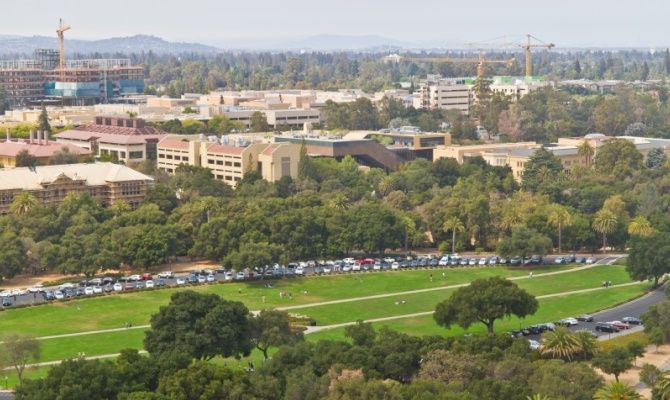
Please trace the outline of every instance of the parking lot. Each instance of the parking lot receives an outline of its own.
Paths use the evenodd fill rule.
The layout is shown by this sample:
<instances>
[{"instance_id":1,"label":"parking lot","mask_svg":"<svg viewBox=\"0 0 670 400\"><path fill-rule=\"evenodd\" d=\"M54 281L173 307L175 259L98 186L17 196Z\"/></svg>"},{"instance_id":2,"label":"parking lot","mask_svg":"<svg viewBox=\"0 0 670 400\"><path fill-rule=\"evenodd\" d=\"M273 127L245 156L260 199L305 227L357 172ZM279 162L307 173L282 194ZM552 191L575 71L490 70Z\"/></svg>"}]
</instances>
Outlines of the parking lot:
<instances>
[{"instance_id":1,"label":"parking lot","mask_svg":"<svg viewBox=\"0 0 670 400\"><path fill-rule=\"evenodd\" d=\"M427 256L372 258L309 261L290 263L285 266L276 264L267 268L263 275L259 270L229 271L222 268L214 270L210 269L181 273L163 272L155 275L147 274L139 274L127 276L105 276L49 287L33 287L25 289L16 289L0 292L3 307L23 306L87 296L101 295L167 287L175 287L257 279L275 279L305 276L350 273L366 273L398 270L461 267L509 266L596 263L601 258L569 255L546 257L533 256L523 259L519 257L506 258L495 256L480 257L451 255L425 255Z\"/></svg>"}]
</instances>

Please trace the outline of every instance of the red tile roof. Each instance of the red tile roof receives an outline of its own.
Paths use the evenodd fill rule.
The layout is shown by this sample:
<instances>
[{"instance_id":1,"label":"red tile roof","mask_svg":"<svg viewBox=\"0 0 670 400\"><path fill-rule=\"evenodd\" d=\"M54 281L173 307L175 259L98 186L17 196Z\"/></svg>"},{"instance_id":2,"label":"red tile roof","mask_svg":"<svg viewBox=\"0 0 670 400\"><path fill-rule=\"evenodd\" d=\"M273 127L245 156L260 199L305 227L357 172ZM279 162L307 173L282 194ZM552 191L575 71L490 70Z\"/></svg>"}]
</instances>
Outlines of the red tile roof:
<instances>
[{"instance_id":1,"label":"red tile roof","mask_svg":"<svg viewBox=\"0 0 670 400\"><path fill-rule=\"evenodd\" d=\"M92 141L96 140L103 143L122 144L143 144L147 142L158 141L166 136L167 133L159 129L152 127L135 128L93 124L78 127L55 135L56 138L86 141Z\"/></svg>"},{"instance_id":2,"label":"red tile roof","mask_svg":"<svg viewBox=\"0 0 670 400\"><path fill-rule=\"evenodd\" d=\"M189 147L189 142L188 140L184 140L168 138L163 138L159 143L159 147L167 148L188 149Z\"/></svg>"},{"instance_id":3,"label":"red tile roof","mask_svg":"<svg viewBox=\"0 0 670 400\"><path fill-rule=\"evenodd\" d=\"M263 150L261 154L266 155L272 155L277 148L281 145L277 144L270 144Z\"/></svg>"},{"instance_id":4,"label":"red tile roof","mask_svg":"<svg viewBox=\"0 0 670 400\"><path fill-rule=\"evenodd\" d=\"M225 154L242 154L242 152L247 148L245 147L240 147L232 146L217 144L211 144L208 148L208 152L220 153Z\"/></svg>"},{"instance_id":5,"label":"red tile roof","mask_svg":"<svg viewBox=\"0 0 670 400\"><path fill-rule=\"evenodd\" d=\"M8 142L0 142L0 156L14 157L24 150L27 150L29 154L39 158L51 157L55 153L67 147L70 153L77 155L87 155L92 153L89 150L69 144L50 142L47 144L32 144L26 141L21 141L17 142L12 141Z\"/></svg>"}]
</instances>

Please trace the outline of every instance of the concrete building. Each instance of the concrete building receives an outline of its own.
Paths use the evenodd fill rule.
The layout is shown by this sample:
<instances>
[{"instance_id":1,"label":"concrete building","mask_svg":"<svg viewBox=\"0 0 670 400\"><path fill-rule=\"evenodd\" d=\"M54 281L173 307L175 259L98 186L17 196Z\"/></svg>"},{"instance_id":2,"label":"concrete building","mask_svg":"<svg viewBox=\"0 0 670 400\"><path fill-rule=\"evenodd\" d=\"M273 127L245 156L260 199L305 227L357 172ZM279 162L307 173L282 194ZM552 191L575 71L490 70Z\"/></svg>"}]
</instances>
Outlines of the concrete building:
<instances>
[{"instance_id":1,"label":"concrete building","mask_svg":"<svg viewBox=\"0 0 670 400\"><path fill-rule=\"evenodd\" d=\"M351 131L342 137L346 140L374 139L385 144L389 150L398 153L405 152L410 154L403 157L412 160L417 157L424 158L433 161L433 150L440 146L447 146L451 144L451 136L449 133L431 132L422 132L418 130L401 130L363 131ZM402 127L406 129L411 127Z\"/></svg>"},{"instance_id":2,"label":"concrete building","mask_svg":"<svg viewBox=\"0 0 670 400\"><path fill-rule=\"evenodd\" d=\"M96 116L96 124L81 126L55 135L56 141L60 143L69 143L90 150L95 156L110 156L120 161L126 162L130 161L155 160L157 156L156 147L158 142L168 134L156 128L146 126L145 121L137 118Z\"/></svg>"},{"instance_id":3,"label":"concrete building","mask_svg":"<svg viewBox=\"0 0 670 400\"><path fill-rule=\"evenodd\" d=\"M434 161L440 158L453 158L461 165L466 158L482 156L486 159L488 154L494 154L505 155L514 150L521 149L534 149L542 146L534 142L520 142L518 143L502 143L486 144L468 145L460 146L462 145L439 146L433 151ZM502 165L497 161L489 163L493 165Z\"/></svg>"},{"instance_id":4,"label":"concrete building","mask_svg":"<svg viewBox=\"0 0 670 400\"><path fill-rule=\"evenodd\" d=\"M274 182L286 176L297 178L300 153L300 146L296 144L284 143L255 143L242 146L238 146L207 141L199 137L189 137L172 135L160 141L157 148L158 153L157 168L172 174L179 165L193 165L209 168L216 179L220 180L234 187L244 176L248 171L258 171L264 179L270 182Z\"/></svg>"},{"instance_id":5,"label":"concrete building","mask_svg":"<svg viewBox=\"0 0 670 400\"><path fill-rule=\"evenodd\" d=\"M33 169L25 167L10 169L0 169L0 214L8 213L13 199L17 195L23 192L28 192L35 196L42 204L58 206L69 193L87 193L98 200L103 206L108 206L119 200L126 201L133 209L143 200L149 187L153 184L153 178L121 165L109 163L97 163L95 164L83 164L40 166Z\"/></svg>"},{"instance_id":6,"label":"concrete building","mask_svg":"<svg viewBox=\"0 0 670 400\"><path fill-rule=\"evenodd\" d=\"M429 76L427 81L422 84L419 89L419 102L421 108L425 108L451 110L452 109L457 110L466 115L469 114L470 107L473 101L473 97L472 88L475 80L468 78L444 78L433 76Z\"/></svg>"},{"instance_id":7,"label":"concrete building","mask_svg":"<svg viewBox=\"0 0 670 400\"><path fill-rule=\"evenodd\" d=\"M57 143L49 139L48 132L44 133L38 132L31 132L30 139L26 140L22 139L12 140L8 132L5 141L0 142L0 165L5 168L12 168L16 166L16 159L18 155L24 151L36 158L38 164L45 165L49 163L50 159L56 152L67 151L77 156L81 162L92 154L90 151L80 147L69 144Z\"/></svg>"}]
</instances>

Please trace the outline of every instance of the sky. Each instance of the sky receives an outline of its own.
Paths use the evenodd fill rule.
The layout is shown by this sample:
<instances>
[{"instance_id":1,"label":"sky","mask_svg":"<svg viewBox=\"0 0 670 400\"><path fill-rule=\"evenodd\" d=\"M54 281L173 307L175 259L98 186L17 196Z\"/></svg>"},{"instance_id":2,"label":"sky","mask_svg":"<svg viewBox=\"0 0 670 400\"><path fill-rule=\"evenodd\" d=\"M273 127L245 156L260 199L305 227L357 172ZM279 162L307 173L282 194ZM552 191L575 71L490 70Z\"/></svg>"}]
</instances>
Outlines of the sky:
<instances>
[{"instance_id":1,"label":"sky","mask_svg":"<svg viewBox=\"0 0 670 400\"><path fill-rule=\"evenodd\" d=\"M5 0L0 11L0 34L29 36L36 35L54 36L60 17L73 27L65 36L80 39L94 39L149 34L173 41L197 42L228 48L248 44L282 40L288 41L319 34L350 35L377 35L410 44L425 44L451 46L471 42L504 42L503 37L517 37L528 32L547 42L554 42L559 47L646 47L670 45L670 24L666 21L670 12L669 0L534 0L457 0L253 0L249 1L211 0L55 0Z\"/></svg>"}]
</instances>

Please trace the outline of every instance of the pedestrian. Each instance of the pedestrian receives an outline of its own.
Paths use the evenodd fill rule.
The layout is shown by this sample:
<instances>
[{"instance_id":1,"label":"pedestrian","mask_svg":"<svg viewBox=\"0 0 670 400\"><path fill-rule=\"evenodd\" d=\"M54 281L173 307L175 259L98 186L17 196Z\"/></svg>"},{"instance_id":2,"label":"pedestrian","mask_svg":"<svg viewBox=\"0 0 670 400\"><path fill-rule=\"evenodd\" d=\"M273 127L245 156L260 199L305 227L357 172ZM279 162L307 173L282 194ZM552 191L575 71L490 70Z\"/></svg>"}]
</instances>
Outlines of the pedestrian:
<instances>
[{"instance_id":1,"label":"pedestrian","mask_svg":"<svg viewBox=\"0 0 670 400\"><path fill-rule=\"evenodd\" d=\"M431 272L429 276L430 282L433 282L433 275Z\"/></svg>"},{"instance_id":2,"label":"pedestrian","mask_svg":"<svg viewBox=\"0 0 670 400\"><path fill-rule=\"evenodd\" d=\"M446 279L446 274L443 270L442 275L442 279Z\"/></svg>"},{"instance_id":3,"label":"pedestrian","mask_svg":"<svg viewBox=\"0 0 670 400\"><path fill-rule=\"evenodd\" d=\"M529 274L529 278L532 278L533 277L533 273L532 270Z\"/></svg>"}]
</instances>

